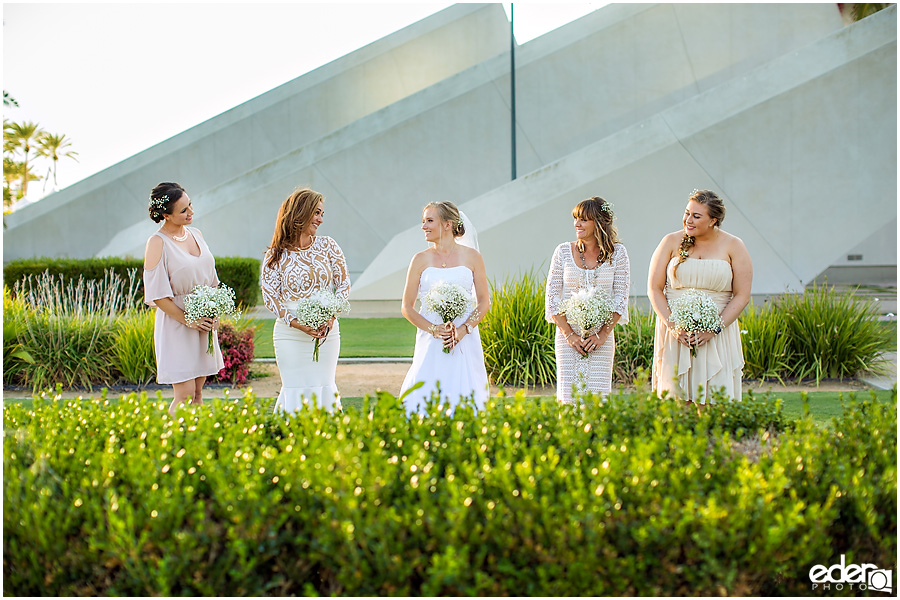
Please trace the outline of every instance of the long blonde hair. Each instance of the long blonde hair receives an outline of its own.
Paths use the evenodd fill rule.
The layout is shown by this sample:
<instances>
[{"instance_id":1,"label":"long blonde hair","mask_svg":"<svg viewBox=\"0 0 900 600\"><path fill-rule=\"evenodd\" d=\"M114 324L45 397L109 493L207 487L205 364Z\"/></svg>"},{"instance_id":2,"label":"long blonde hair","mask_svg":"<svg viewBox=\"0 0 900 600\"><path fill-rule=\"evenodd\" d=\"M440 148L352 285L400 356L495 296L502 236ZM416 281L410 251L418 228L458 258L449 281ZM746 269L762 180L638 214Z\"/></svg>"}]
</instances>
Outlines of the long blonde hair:
<instances>
[{"instance_id":1,"label":"long blonde hair","mask_svg":"<svg viewBox=\"0 0 900 600\"><path fill-rule=\"evenodd\" d=\"M572 214L573 218L595 221L594 235L599 247L598 264L612 261L615 248L615 244L619 242L617 229L612 224L614 215L610 204L601 197L592 197L578 203L573 209ZM582 241L575 243L582 253L584 249Z\"/></svg>"},{"instance_id":2,"label":"long blonde hair","mask_svg":"<svg viewBox=\"0 0 900 600\"><path fill-rule=\"evenodd\" d=\"M314 215L319 202L324 200L324 195L308 188L302 188L294 191L282 204L277 214L272 242L266 250L271 250L271 255L266 265L269 269L274 267L280 260L284 251L291 247L299 245L300 235L310 223Z\"/></svg>"}]
</instances>

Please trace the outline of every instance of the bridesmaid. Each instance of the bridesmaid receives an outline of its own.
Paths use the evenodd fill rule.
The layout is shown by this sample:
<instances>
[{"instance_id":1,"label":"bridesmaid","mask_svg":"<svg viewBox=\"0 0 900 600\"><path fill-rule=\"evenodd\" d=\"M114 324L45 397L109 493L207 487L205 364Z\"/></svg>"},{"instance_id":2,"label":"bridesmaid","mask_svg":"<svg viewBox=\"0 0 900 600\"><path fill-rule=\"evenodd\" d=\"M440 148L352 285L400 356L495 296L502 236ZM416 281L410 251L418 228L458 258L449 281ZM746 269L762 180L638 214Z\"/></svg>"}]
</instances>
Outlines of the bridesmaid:
<instances>
[{"instance_id":1,"label":"bridesmaid","mask_svg":"<svg viewBox=\"0 0 900 600\"><path fill-rule=\"evenodd\" d=\"M557 376L557 400L566 404L573 402L573 389L580 392L587 391L604 396L610 394L615 348L614 326L618 323L628 323L628 304L630 285L630 264L625 246L619 242L617 231L613 224L614 215L610 203L599 197L592 197L577 204L572 211L576 240L560 244L554 252L546 284L545 307L545 318L558 326L555 341ZM561 313L563 303L579 290L597 286L604 290L613 301L613 321L587 336Z\"/></svg>"},{"instance_id":2,"label":"bridesmaid","mask_svg":"<svg viewBox=\"0 0 900 600\"><path fill-rule=\"evenodd\" d=\"M261 272L260 283L264 303L277 317L273 333L276 360L282 380L282 387L275 405L276 410L297 411L308 401L317 402L330 410L341 410L340 395L334 379L340 350L340 332L338 320L334 319L315 330L302 324L294 315L298 301L322 289L329 289L345 299L349 297L350 283L345 258L339 245L330 237L317 235L318 228L324 221L324 195L310 189L297 189L283 202L277 215L272 242L266 251ZM320 339L319 361L313 361L314 339Z\"/></svg>"},{"instance_id":3,"label":"bridesmaid","mask_svg":"<svg viewBox=\"0 0 900 600\"><path fill-rule=\"evenodd\" d=\"M157 185L151 192L149 204L149 216L155 222L164 224L148 240L146 244L143 271L145 303L157 307L154 330L154 339L158 384L172 383L174 397L168 411L173 416L181 403L202 404L202 389L207 376L216 374L225 366L217 337L213 335L214 343L214 354L207 354L208 332L218 327L217 320L205 318L194 324L187 324L184 313L184 298L197 285L218 286L219 282L215 268L215 261L199 230L189 226L192 222L193 210L190 199L183 188L177 183L164 182Z\"/></svg>"},{"instance_id":4,"label":"bridesmaid","mask_svg":"<svg viewBox=\"0 0 900 600\"><path fill-rule=\"evenodd\" d=\"M694 190L683 213L683 229L664 236L652 257L648 280L648 295L657 317L651 379L653 388L659 395L668 392L700 405L706 404L713 389L720 389L729 397L741 400L742 370L744 362L737 318L749 302L752 280L752 263L748 252L741 239L720 229L725 216L725 204L714 192L707 190ZM723 326L716 332L687 332L675 330L670 320L670 302L688 288L702 289L717 303ZM691 356L690 349L696 347L696 357Z\"/></svg>"}]
</instances>

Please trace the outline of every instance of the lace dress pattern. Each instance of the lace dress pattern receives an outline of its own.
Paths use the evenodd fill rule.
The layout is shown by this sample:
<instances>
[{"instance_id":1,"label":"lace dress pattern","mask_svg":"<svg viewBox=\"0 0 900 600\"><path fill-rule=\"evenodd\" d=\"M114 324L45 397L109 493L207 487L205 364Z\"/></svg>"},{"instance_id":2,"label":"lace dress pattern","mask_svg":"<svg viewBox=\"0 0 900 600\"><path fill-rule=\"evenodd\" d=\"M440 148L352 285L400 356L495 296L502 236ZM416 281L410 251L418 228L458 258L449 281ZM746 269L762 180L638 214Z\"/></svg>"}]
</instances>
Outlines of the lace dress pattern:
<instances>
[{"instance_id":1,"label":"lace dress pattern","mask_svg":"<svg viewBox=\"0 0 900 600\"><path fill-rule=\"evenodd\" d=\"M613 311L621 316L618 323L623 325L628 322L628 302L630 286L630 265L625 245L616 244L611 262L606 262L593 269L579 267L573 255L571 243L566 242L559 245L554 252L546 283L545 308L545 318L552 323L552 316L560 314L563 303L579 290L594 286L605 290L613 302ZM574 391L588 391L605 395L610 393L615 349L615 334L611 332L604 345L584 358L569 346L561 330L557 327L555 346L557 373L557 398L559 402L572 403ZM582 333L576 325L572 324L575 333Z\"/></svg>"}]
</instances>

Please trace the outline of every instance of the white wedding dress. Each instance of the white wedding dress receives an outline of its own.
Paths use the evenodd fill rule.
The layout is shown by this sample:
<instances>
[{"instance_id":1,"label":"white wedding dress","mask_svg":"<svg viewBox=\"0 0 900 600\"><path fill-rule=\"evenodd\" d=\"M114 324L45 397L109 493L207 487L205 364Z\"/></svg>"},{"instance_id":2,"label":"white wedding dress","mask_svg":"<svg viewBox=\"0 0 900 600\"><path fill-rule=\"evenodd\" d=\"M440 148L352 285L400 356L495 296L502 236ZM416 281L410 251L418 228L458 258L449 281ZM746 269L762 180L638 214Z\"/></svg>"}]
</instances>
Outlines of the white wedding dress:
<instances>
[{"instance_id":1,"label":"white wedding dress","mask_svg":"<svg viewBox=\"0 0 900 600\"><path fill-rule=\"evenodd\" d=\"M439 387L445 410L453 410L461 401L461 397L473 396L477 408L482 409L487 401L489 389L479 331L476 326L470 334L464 336L451 353L443 353L442 342L426 331L418 330L412 365L401 387L401 395L419 381L425 382L423 386L409 394L403 401L408 413L422 412L425 403ZM460 284L474 296L474 285L473 272L465 265L445 268L427 267L420 276L418 295L420 300L432 287L440 282ZM419 312L432 323L441 324L442 319L422 305ZM469 318L469 312L453 321L458 328Z\"/></svg>"}]
</instances>

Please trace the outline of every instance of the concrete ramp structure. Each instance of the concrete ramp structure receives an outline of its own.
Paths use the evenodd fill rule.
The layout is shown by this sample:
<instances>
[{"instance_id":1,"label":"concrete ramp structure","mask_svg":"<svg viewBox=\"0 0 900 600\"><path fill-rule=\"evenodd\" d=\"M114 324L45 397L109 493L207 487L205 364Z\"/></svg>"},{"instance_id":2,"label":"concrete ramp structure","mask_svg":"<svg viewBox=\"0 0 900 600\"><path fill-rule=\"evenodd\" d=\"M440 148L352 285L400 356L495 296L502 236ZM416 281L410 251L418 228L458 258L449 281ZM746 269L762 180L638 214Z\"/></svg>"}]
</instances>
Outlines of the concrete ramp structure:
<instances>
[{"instance_id":1,"label":"concrete ramp structure","mask_svg":"<svg viewBox=\"0 0 900 600\"><path fill-rule=\"evenodd\" d=\"M614 204L618 230L631 258L632 296L645 296L649 258L663 234L679 229L684 206L693 188L715 189L727 202L724 229L744 239L754 262L753 294L771 294L802 287L830 268L863 265L896 270L896 5L847 27L832 4L612 4L516 48L518 180L510 181L510 95L509 24L499 4L454 6L293 81L7 217L5 259L37 255L63 256L142 255L145 240L157 226L146 217L146 195L158 181L179 180L192 196L199 226L215 255L261 256L271 237L277 207L295 187L307 185L326 194L326 216L321 232L335 238L346 253L353 283L351 300L397 302L411 255L426 247L419 227L422 206L432 200L451 200L465 209L477 229L489 277L500 280L523 270L546 270L554 246L573 237L571 209L579 200L599 194ZM106 231L85 230L92 217L79 227L82 211L117 210Z\"/></svg>"}]
</instances>

